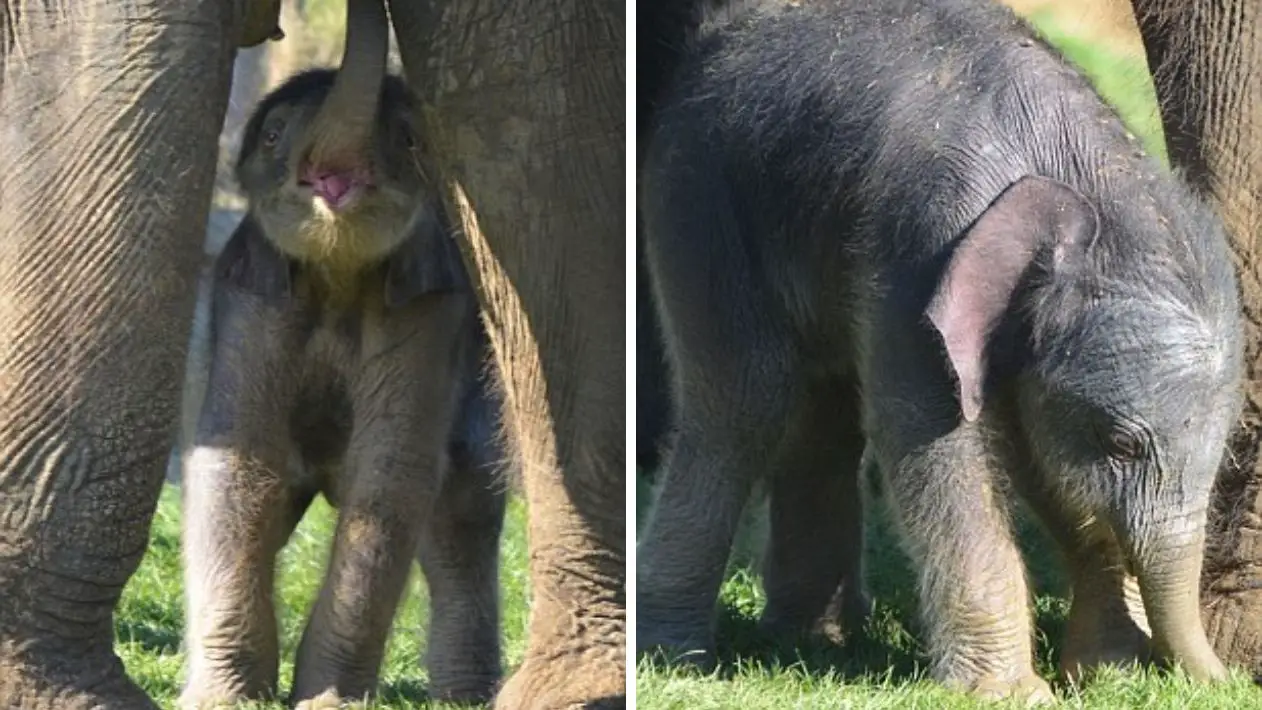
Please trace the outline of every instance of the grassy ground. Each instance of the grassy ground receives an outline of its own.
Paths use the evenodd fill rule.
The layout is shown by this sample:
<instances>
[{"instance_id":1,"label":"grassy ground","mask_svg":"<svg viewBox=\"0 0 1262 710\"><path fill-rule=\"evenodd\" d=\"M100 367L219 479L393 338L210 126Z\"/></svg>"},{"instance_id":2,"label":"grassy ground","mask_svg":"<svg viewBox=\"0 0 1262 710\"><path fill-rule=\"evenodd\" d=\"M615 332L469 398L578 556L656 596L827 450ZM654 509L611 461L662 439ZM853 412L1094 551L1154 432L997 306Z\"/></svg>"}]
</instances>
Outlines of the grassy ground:
<instances>
[{"instance_id":1,"label":"grassy ground","mask_svg":"<svg viewBox=\"0 0 1262 710\"><path fill-rule=\"evenodd\" d=\"M637 707L643 710L734 708L749 710L789 708L902 708L945 709L987 707L928 683L924 673L925 658L916 626L914 578L887 525L878 517L868 538L869 588L876 600L876 611L866 628L850 634L840 646L821 641L778 645L774 639L761 637L755 625L764 600L756 573L734 564L722 590L718 630L721 663L714 673L704 674L640 661L637 674ZM1231 708L1262 707L1262 694L1244 677L1218 687L1197 686L1180 674L1149 670L1120 671L1108 668L1092 682L1080 688L1060 684L1056 690L1066 706L1086 708ZM1166 159L1152 86L1141 56L1082 40L1059 25L1054 10L1036 10L1031 17L1053 43L1082 68L1154 155ZM1033 526L1024 525L1021 534L1036 595L1038 670L1051 680L1067 611L1066 589L1049 543ZM647 509L648 486L639 481L640 523ZM749 542L737 540L742 554L749 554Z\"/></svg>"},{"instance_id":2,"label":"grassy ground","mask_svg":"<svg viewBox=\"0 0 1262 710\"><path fill-rule=\"evenodd\" d=\"M183 625L183 595L179 540L179 489L168 485L164 490L153 525L149 549L141 568L128 584L116 618L117 649L130 675L165 708L173 708L183 680L181 641ZM313 602L321 580L334 521L334 511L322 501L317 501L279 558L277 585L282 653L281 693L287 693L292 674L292 660L307 612ZM381 695L369 708L410 708L451 707L428 702L425 697L426 679L420 664L425 648L423 631L426 626L428 600L422 576L414 572L405 603L396 618L383 670ZM520 500L511 500L501 548L502 628L506 667L511 669L521 660L526 620L526 560L524 507ZM261 704L250 707L281 708L281 704Z\"/></svg>"},{"instance_id":3,"label":"grassy ground","mask_svg":"<svg viewBox=\"0 0 1262 710\"><path fill-rule=\"evenodd\" d=\"M884 514L875 510L866 541L868 585L876 609L865 628L851 633L839 644L817 639L794 644L763 636L755 626L765 600L755 571L733 563L721 592L718 631L719 667L711 674L657 665L642 659L637 670L637 707L641 710L695 710L727 708L750 710L835 708L954 710L991 707L933 685L925 675L926 659L917 622L914 578ZM1262 695L1245 676L1223 686L1210 687L1189 682L1184 675L1153 670L1105 670L1083 688L1053 683L1066 706L1115 710L1126 708L1213 709L1262 707ZM1037 527L1022 521L1019 532L1036 596L1036 666L1044 677L1053 680L1068 606L1066 585L1050 542ZM642 524L648 509L649 486L640 478L638 522ZM753 541L737 539L737 547L752 552Z\"/></svg>"}]
</instances>

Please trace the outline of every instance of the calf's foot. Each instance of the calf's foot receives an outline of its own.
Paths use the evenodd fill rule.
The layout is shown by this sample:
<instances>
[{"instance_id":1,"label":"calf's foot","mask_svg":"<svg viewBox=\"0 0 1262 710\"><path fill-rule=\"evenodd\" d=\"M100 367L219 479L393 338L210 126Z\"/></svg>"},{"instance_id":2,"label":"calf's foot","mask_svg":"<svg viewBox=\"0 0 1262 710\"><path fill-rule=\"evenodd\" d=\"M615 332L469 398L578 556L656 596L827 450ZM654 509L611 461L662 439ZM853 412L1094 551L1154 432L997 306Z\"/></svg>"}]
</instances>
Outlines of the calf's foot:
<instances>
[{"instance_id":1,"label":"calf's foot","mask_svg":"<svg viewBox=\"0 0 1262 710\"><path fill-rule=\"evenodd\" d=\"M963 687L964 690L978 699L990 701L1013 700L1023 701L1028 706L1037 706L1055 703L1056 699L1049 684L1040 677L1031 672L1017 677L985 676L977 679Z\"/></svg>"}]
</instances>

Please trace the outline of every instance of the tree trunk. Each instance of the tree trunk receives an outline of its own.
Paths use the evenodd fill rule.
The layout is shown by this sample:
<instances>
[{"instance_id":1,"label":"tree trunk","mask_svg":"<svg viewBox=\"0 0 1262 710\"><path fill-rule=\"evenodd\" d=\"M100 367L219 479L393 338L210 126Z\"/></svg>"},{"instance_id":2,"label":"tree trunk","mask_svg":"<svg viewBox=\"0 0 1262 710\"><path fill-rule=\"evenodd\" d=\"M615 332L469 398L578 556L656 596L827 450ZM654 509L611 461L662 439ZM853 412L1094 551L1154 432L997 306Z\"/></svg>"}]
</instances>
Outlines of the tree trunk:
<instances>
[{"instance_id":1,"label":"tree trunk","mask_svg":"<svg viewBox=\"0 0 1262 710\"><path fill-rule=\"evenodd\" d=\"M1223 660L1262 675L1262 375L1262 183L1262 19L1262 5L1253 0L1134 0L1134 7L1153 74L1172 163L1181 168L1193 186L1217 204L1231 235L1240 278L1247 340L1245 408L1217 486L1202 580L1202 617L1216 650Z\"/></svg>"}]
</instances>

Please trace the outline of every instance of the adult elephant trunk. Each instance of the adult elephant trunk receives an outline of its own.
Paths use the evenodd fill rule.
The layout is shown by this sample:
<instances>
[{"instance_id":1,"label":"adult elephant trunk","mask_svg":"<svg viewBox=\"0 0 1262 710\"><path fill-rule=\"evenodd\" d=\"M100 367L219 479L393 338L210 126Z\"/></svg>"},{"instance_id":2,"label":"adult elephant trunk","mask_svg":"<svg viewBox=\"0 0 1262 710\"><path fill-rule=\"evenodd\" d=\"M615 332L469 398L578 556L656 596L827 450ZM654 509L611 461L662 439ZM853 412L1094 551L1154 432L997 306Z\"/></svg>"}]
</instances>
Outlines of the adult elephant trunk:
<instances>
[{"instance_id":1,"label":"adult elephant trunk","mask_svg":"<svg viewBox=\"0 0 1262 710\"><path fill-rule=\"evenodd\" d=\"M310 149L307 163L325 170L350 169L358 167L372 137L381 88L386 73L388 46L388 20L383 0L347 0L346 42L340 70L330 91L309 130Z\"/></svg>"},{"instance_id":2,"label":"adult elephant trunk","mask_svg":"<svg viewBox=\"0 0 1262 710\"><path fill-rule=\"evenodd\" d=\"M1130 546L1142 597L1157 653L1170 660L1179 662L1191 676L1199 680L1218 680L1227 677L1226 668L1216 655L1207 638L1200 616L1199 591L1204 534L1202 526L1195 532Z\"/></svg>"}]
</instances>

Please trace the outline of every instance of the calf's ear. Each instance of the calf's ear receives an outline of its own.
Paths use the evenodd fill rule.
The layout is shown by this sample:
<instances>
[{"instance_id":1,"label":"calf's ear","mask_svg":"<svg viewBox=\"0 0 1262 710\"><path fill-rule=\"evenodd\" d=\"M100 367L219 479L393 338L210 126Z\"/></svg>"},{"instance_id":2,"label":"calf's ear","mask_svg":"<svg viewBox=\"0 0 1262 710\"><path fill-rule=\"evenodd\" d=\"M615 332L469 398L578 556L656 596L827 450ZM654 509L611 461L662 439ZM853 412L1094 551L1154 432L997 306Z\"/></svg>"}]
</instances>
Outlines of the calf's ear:
<instances>
[{"instance_id":1,"label":"calf's ear","mask_svg":"<svg viewBox=\"0 0 1262 710\"><path fill-rule=\"evenodd\" d=\"M420 217L411 235L387 261L385 281L385 302L388 308L397 308L414 299L429 293L470 289L470 283L451 229L440 205L431 204Z\"/></svg>"},{"instance_id":2,"label":"calf's ear","mask_svg":"<svg viewBox=\"0 0 1262 710\"><path fill-rule=\"evenodd\" d=\"M1100 224L1095 206L1068 184L1044 177L1025 176L1006 188L967 230L951 255L926 312L929 321L942 339L955 377L963 419L972 423L980 416L987 363L987 345L1008 309L1020 279L1040 250L1049 249L1054 266L1067 266L1078 261L1095 240Z\"/></svg>"},{"instance_id":3,"label":"calf's ear","mask_svg":"<svg viewBox=\"0 0 1262 710\"><path fill-rule=\"evenodd\" d=\"M217 260L218 277L238 288L270 301L289 297L292 292L291 261L266 238L252 215L247 212L223 248Z\"/></svg>"}]
</instances>

